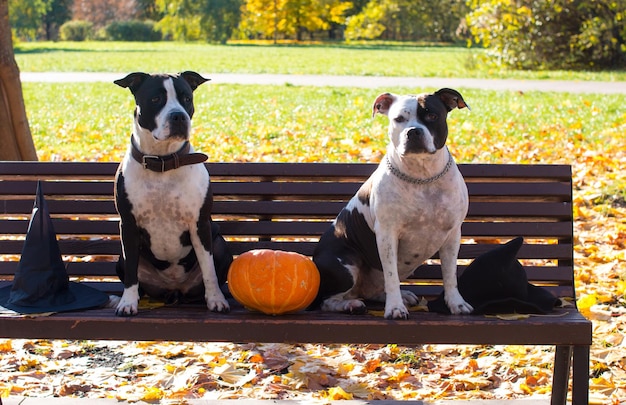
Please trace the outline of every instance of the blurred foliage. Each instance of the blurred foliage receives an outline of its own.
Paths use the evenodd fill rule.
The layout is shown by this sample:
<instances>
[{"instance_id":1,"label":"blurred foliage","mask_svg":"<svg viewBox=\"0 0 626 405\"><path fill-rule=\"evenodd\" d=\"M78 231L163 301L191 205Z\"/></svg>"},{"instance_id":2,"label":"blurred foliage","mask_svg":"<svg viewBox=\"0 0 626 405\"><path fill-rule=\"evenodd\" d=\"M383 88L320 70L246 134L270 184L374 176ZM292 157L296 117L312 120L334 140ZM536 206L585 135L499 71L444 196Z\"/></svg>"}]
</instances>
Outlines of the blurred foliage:
<instances>
[{"instance_id":1,"label":"blurred foliage","mask_svg":"<svg viewBox=\"0 0 626 405\"><path fill-rule=\"evenodd\" d=\"M626 0L597 1L559 0L552 1L544 0L469 0L471 11L467 17L468 26L475 42L481 44L490 50L492 63L525 69L586 69L609 68L616 69L626 67L626 25L624 21L626 14Z\"/></svg>"},{"instance_id":2,"label":"blurred foliage","mask_svg":"<svg viewBox=\"0 0 626 405\"><path fill-rule=\"evenodd\" d=\"M246 0L244 3L242 20L239 28L240 36L244 38L273 38L274 40L288 38L304 39L306 33L310 39L315 32L329 32L330 39L334 36L331 32L345 23L347 12L353 8L353 3L349 1L329 0L314 1L310 0Z\"/></svg>"},{"instance_id":3,"label":"blurred foliage","mask_svg":"<svg viewBox=\"0 0 626 405\"><path fill-rule=\"evenodd\" d=\"M94 33L93 24L88 21L77 20L73 20L65 23L61 25L59 33L61 39L67 41L84 41L93 38Z\"/></svg>"},{"instance_id":4,"label":"blurred foliage","mask_svg":"<svg viewBox=\"0 0 626 405\"><path fill-rule=\"evenodd\" d=\"M40 28L42 28L42 22L44 17L51 9L51 0L9 0L9 9L10 23L18 37L29 40L35 39Z\"/></svg>"},{"instance_id":5,"label":"blurred foliage","mask_svg":"<svg viewBox=\"0 0 626 405\"><path fill-rule=\"evenodd\" d=\"M241 12L241 0L202 0L198 1L186 0L156 0L156 10L164 15L157 25L167 37L176 40L205 40L211 42L226 43L239 23Z\"/></svg>"},{"instance_id":6,"label":"blurred foliage","mask_svg":"<svg viewBox=\"0 0 626 405\"><path fill-rule=\"evenodd\" d=\"M106 26L105 30L107 39L115 41L158 41L162 39L162 33L155 27L155 22L150 20L141 21L137 20L132 20L128 21L116 21Z\"/></svg>"},{"instance_id":7,"label":"blurred foliage","mask_svg":"<svg viewBox=\"0 0 626 405\"><path fill-rule=\"evenodd\" d=\"M348 20L345 31L346 40L361 39L411 40L424 40L438 42L453 42L458 40L456 33L468 9L464 1L454 0L445 0L434 2L407 0L385 1L372 0L368 2L361 12L352 16Z\"/></svg>"}]
</instances>

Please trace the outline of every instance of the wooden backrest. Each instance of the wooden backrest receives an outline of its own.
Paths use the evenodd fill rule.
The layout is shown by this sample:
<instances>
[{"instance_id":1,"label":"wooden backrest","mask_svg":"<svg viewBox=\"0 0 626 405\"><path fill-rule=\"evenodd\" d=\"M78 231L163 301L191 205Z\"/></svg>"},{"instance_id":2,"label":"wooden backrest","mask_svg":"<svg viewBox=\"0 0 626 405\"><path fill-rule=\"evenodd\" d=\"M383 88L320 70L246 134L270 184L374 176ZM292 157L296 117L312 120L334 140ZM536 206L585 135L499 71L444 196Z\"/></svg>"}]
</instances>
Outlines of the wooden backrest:
<instances>
[{"instance_id":1,"label":"wooden backrest","mask_svg":"<svg viewBox=\"0 0 626 405\"><path fill-rule=\"evenodd\" d=\"M256 248L267 248L294 251L310 255L320 235L362 183L377 166L372 164L307 163L208 163L215 200L212 218L218 222L235 255ZM574 297L573 266L573 229L571 167L567 165L526 165L466 164L459 166L470 192L470 209L463 227L463 238L459 256L459 268L461 272L473 258L516 236L524 236L525 242L518 255L527 270L529 281L549 288L559 297ZM115 275L115 263L120 252L118 218L113 201L113 181L117 163L65 162L0 162L0 286L7 283L15 272L34 201L37 181L41 181L69 276L107 290L118 291L122 288ZM410 282L419 295L432 296L441 292L441 272L436 257L416 271Z\"/></svg>"}]
</instances>

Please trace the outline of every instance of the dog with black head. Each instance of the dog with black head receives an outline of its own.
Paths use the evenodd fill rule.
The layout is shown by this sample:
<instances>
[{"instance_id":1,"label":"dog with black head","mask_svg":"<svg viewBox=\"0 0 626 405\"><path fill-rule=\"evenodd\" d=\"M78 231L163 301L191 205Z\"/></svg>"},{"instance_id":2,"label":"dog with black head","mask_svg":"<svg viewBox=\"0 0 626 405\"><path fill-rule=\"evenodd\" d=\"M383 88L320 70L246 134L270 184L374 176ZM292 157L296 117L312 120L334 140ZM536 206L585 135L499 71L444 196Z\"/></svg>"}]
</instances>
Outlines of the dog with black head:
<instances>
[{"instance_id":1,"label":"dog with black head","mask_svg":"<svg viewBox=\"0 0 626 405\"><path fill-rule=\"evenodd\" d=\"M132 316L137 314L139 297L144 294L172 303L204 300L209 310L217 312L229 312L229 305L221 289L225 281L232 258L226 242L219 232L219 227L211 219L213 199L208 171L203 163L208 156L195 152L190 142L191 126L194 109L193 92L208 79L195 72L187 71L176 75L162 74L132 73L113 83L130 90L135 100L133 127L127 152L118 168L115 185L115 202L120 218L120 231L123 253L118 262L117 272L124 285L124 291L116 309L117 316Z\"/></svg>"}]
</instances>

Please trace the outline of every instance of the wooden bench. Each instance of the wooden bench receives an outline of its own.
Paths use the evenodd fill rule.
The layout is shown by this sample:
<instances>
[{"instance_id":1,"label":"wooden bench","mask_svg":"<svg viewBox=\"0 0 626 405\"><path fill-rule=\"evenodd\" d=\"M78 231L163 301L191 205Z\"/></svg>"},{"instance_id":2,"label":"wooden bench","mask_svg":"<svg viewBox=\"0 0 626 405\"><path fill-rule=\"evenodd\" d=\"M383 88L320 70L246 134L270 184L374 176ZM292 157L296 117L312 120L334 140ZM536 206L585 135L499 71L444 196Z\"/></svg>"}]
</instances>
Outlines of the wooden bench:
<instances>
[{"instance_id":1,"label":"wooden bench","mask_svg":"<svg viewBox=\"0 0 626 405\"><path fill-rule=\"evenodd\" d=\"M214 314L199 306L180 306L141 310L138 316L127 318L116 317L112 308L57 314L46 317L0 317L0 338L151 340L311 343L395 344L413 346L425 344L527 345L555 345L552 404L566 403L572 369L572 399L574 404L586 404L588 400L590 346L592 342L592 325L575 308L571 167L566 165L497 165L470 164L460 166L470 192L470 210L463 227L463 239L459 257L459 272L476 256L516 236L526 237L518 256L527 270L529 282L546 287L557 296L568 298L573 305L558 309L553 316L532 316L526 319L510 320L481 316L454 316L414 311L408 321L394 321L372 314L361 316L312 312L273 317L250 312L233 302L230 314ZM215 196L214 214L235 255L255 248L281 249L311 255L319 236L363 181L376 167L370 164L283 163L210 163L209 167ZM0 256L0 286L9 283L17 265L34 200L37 179L43 180L43 188L70 277L111 293L120 293L122 286L115 276L114 264L120 252L117 217L112 198L116 163L0 162ZM405 286L420 296L432 298L442 291L440 268L436 259L420 268Z\"/></svg>"}]
</instances>

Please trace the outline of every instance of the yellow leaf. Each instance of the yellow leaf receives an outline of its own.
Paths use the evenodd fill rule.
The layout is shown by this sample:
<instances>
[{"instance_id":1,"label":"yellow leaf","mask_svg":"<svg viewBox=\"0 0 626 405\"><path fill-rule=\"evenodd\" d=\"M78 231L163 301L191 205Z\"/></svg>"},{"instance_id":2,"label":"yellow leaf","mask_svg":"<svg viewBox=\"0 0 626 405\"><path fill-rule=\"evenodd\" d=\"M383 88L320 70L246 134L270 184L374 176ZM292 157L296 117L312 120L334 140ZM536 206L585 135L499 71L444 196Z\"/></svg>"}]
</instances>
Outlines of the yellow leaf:
<instances>
[{"instance_id":1,"label":"yellow leaf","mask_svg":"<svg viewBox=\"0 0 626 405\"><path fill-rule=\"evenodd\" d=\"M39 363L37 360L33 359L29 359L19 366L19 371L24 372L25 372L39 365Z\"/></svg>"},{"instance_id":2,"label":"yellow leaf","mask_svg":"<svg viewBox=\"0 0 626 405\"><path fill-rule=\"evenodd\" d=\"M11 340L5 340L7 341L0 342L0 353L5 352L9 352L13 349L12 348Z\"/></svg>"},{"instance_id":3,"label":"yellow leaf","mask_svg":"<svg viewBox=\"0 0 626 405\"><path fill-rule=\"evenodd\" d=\"M350 400L354 399L352 394L345 391L340 387L332 387L327 390L327 397L332 400Z\"/></svg>"},{"instance_id":4,"label":"yellow leaf","mask_svg":"<svg viewBox=\"0 0 626 405\"><path fill-rule=\"evenodd\" d=\"M522 383L519 387L521 391L522 391L527 394L532 394L533 390L527 385L528 384Z\"/></svg>"},{"instance_id":5,"label":"yellow leaf","mask_svg":"<svg viewBox=\"0 0 626 405\"><path fill-rule=\"evenodd\" d=\"M11 392L11 386L6 386L8 387L0 387L0 398L8 398Z\"/></svg>"},{"instance_id":6,"label":"yellow leaf","mask_svg":"<svg viewBox=\"0 0 626 405\"><path fill-rule=\"evenodd\" d=\"M19 386L13 385L8 387L11 388L7 391L10 393L22 393L26 391L27 389L27 388L23 386Z\"/></svg>"},{"instance_id":7,"label":"yellow leaf","mask_svg":"<svg viewBox=\"0 0 626 405\"><path fill-rule=\"evenodd\" d=\"M164 368L165 368L166 372L173 374L184 369L181 367L175 366L171 364L166 364Z\"/></svg>"},{"instance_id":8,"label":"yellow leaf","mask_svg":"<svg viewBox=\"0 0 626 405\"><path fill-rule=\"evenodd\" d=\"M384 311L382 310L368 310L368 314L371 315L378 317L384 317Z\"/></svg>"},{"instance_id":9,"label":"yellow leaf","mask_svg":"<svg viewBox=\"0 0 626 405\"><path fill-rule=\"evenodd\" d=\"M164 398L164 391L157 387L152 387L147 389L141 399L146 402L151 401L155 401L160 400Z\"/></svg>"},{"instance_id":10,"label":"yellow leaf","mask_svg":"<svg viewBox=\"0 0 626 405\"><path fill-rule=\"evenodd\" d=\"M145 298L141 298L138 304L139 309L149 310L150 309L155 309L161 307L162 307L166 304L162 301L160 301L149 299L151 298L143 297Z\"/></svg>"},{"instance_id":11,"label":"yellow leaf","mask_svg":"<svg viewBox=\"0 0 626 405\"><path fill-rule=\"evenodd\" d=\"M338 373L342 375L346 375L353 371L355 367L355 364L350 362L343 362L338 365Z\"/></svg>"},{"instance_id":12,"label":"yellow leaf","mask_svg":"<svg viewBox=\"0 0 626 405\"><path fill-rule=\"evenodd\" d=\"M578 299L577 304L578 307L580 311L587 311L594 305L596 305L597 301L596 294L587 294L582 296Z\"/></svg>"},{"instance_id":13,"label":"yellow leaf","mask_svg":"<svg viewBox=\"0 0 626 405\"><path fill-rule=\"evenodd\" d=\"M527 347L525 346L515 345L505 346L505 351L509 352L515 356L526 356L527 354Z\"/></svg>"}]
</instances>

